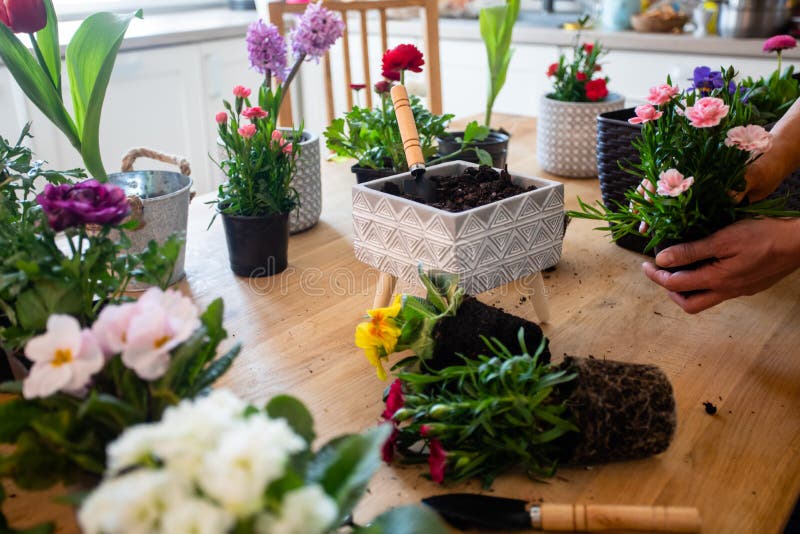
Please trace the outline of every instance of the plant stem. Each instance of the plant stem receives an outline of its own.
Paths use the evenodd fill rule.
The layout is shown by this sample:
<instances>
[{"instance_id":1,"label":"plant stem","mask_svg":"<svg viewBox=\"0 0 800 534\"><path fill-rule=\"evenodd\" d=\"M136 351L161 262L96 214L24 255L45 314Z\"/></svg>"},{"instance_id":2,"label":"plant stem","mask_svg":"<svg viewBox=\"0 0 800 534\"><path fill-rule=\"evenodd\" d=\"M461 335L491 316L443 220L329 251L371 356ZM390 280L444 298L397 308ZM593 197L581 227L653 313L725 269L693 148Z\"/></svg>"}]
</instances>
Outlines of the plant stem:
<instances>
[{"instance_id":1,"label":"plant stem","mask_svg":"<svg viewBox=\"0 0 800 534\"><path fill-rule=\"evenodd\" d=\"M276 109L280 110L280 108L287 92L288 92L291 83L296 75L306 56L307 55L302 53L293 66L285 80L282 85L281 97Z\"/></svg>"}]
</instances>

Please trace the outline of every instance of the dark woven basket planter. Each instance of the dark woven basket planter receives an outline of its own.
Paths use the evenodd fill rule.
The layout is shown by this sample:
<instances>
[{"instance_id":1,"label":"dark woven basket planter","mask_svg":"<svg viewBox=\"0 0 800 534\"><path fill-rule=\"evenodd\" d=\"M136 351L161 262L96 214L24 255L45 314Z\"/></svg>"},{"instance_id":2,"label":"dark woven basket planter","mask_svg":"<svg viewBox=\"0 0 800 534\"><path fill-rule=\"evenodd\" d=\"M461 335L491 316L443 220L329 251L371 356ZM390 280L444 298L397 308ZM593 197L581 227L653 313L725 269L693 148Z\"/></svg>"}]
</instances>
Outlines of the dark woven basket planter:
<instances>
[{"instance_id":1,"label":"dark woven basket planter","mask_svg":"<svg viewBox=\"0 0 800 534\"><path fill-rule=\"evenodd\" d=\"M625 194L629 189L637 187L639 182L638 177L623 170L620 165L627 167L641 162L637 151L631 143L641 136L641 125L627 123L628 119L635 116L635 108L626 108L621 110L604 113L598 116L597 143L598 174L603 203L609 208L616 208L616 202L626 204ZM793 195L786 206L790 209L800 210L800 168L787 177L772 196L789 194ZM616 244L624 248L643 254L648 239L630 235L617 240Z\"/></svg>"}]
</instances>

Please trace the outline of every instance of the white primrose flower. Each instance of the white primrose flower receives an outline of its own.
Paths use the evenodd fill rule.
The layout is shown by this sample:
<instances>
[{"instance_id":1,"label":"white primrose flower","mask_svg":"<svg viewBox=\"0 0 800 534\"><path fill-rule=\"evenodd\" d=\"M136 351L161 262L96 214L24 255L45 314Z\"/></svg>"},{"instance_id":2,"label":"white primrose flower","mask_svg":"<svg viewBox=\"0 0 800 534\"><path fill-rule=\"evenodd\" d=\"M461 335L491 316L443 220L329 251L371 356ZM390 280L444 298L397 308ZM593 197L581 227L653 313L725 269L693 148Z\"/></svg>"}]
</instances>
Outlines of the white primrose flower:
<instances>
[{"instance_id":1,"label":"white primrose flower","mask_svg":"<svg viewBox=\"0 0 800 534\"><path fill-rule=\"evenodd\" d=\"M137 302L113 306L109 306L101 312L93 326L94 333L101 341L107 357L121 352L123 363L144 380L155 380L163 375L169 364L171 350L188 339L193 332L200 326L199 311L191 299L174 290L163 291L155 286L147 290Z\"/></svg>"},{"instance_id":2,"label":"white primrose flower","mask_svg":"<svg viewBox=\"0 0 800 534\"><path fill-rule=\"evenodd\" d=\"M269 483L283 476L288 458L292 454L303 450L306 446L306 441L293 432L284 419L271 420L264 416L253 416L238 422L222 436L216 448L205 455L198 476L199 485L205 493L222 505L225 509L238 517L246 517L258 512L262 506L262 498Z\"/></svg>"},{"instance_id":3,"label":"white primrose flower","mask_svg":"<svg viewBox=\"0 0 800 534\"><path fill-rule=\"evenodd\" d=\"M84 534L147 534L158 532L162 515L174 505L187 499L189 489L185 483L165 471L146 470L142 469L116 478L107 479L85 500L78 513L78 521Z\"/></svg>"},{"instance_id":4,"label":"white primrose flower","mask_svg":"<svg viewBox=\"0 0 800 534\"><path fill-rule=\"evenodd\" d=\"M222 436L239 421L248 405L228 390L214 390L207 396L193 400L185 399L177 405L166 409L160 423L137 425L126 430L107 450L108 466L111 472L117 472L151 455L161 460L169 470L179 473L189 479L194 479L202 464L203 456L209 451L214 449Z\"/></svg>"},{"instance_id":5,"label":"white primrose flower","mask_svg":"<svg viewBox=\"0 0 800 534\"><path fill-rule=\"evenodd\" d=\"M205 500L197 498L190 498L174 504L164 512L161 524L161 532L165 534L219 534L227 532L235 525L235 519L231 514Z\"/></svg>"},{"instance_id":6,"label":"white primrose flower","mask_svg":"<svg viewBox=\"0 0 800 534\"><path fill-rule=\"evenodd\" d=\"M23 396L27 399L50 396L60 390L70 393L79 393L88 385L92 375L101 370L104 364L103 354L97 341L88 329L82 329L78 321L71 316L55 314L48 317L46 333L31 339L24 348L25 355L33 362L30 373L23 383Z\"/></svg>"},{"instance_id":7,"label":"white primrose flower","mask_svg":"<svg viewBox=\"0 0 800 534\"><path fill-rule=\"evenodd\" d=\"M319 485L314 484L296 489L285 494L282 502L280 515L263 514L258 517L254 528L258 534L320 534L330 529L338 514L338 508L335 502L324 491Z\"/></svg>"}]
</instances>

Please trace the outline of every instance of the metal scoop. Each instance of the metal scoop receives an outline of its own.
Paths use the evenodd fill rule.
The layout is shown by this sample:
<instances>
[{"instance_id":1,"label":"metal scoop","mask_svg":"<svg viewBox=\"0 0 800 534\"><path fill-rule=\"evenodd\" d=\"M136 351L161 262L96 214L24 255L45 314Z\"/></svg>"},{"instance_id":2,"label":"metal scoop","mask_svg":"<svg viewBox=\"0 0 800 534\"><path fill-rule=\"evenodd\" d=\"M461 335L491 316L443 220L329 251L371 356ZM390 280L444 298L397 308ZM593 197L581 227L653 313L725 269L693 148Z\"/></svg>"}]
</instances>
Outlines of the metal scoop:
<instances>
[{"instance_id":1,"label":"metal scoop","mask_svg":"<svg viewBox=\"0 0 800 534\"><path fill-rule=\"evenodd\" d=\"M422 198L427 202L435 200L436 196L436 189L434 184L424 176L426 168L423 154L421 149L419 136L409 98L406 89L401 83L391 88L391 95L409 170L413 177L403 181L403 189L404 193Z\"/></svg>"}]
</instances>

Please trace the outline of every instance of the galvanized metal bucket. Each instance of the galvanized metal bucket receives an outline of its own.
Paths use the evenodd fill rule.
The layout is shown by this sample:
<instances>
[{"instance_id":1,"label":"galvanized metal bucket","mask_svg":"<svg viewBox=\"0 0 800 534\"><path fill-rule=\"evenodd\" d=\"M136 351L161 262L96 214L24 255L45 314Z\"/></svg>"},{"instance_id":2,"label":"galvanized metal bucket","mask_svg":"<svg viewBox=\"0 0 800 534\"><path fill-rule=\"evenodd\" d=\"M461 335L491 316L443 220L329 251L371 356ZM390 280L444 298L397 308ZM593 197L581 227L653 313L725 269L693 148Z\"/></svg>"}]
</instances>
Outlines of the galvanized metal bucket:
<instances>
[{"instance_id":1,"label":"galvanized metal bucket","mask_svg":"<svg viewBox=\"0 0 800 534\"><path fill-rule=\"evenodd\" d=\"M138 253L145 249L148 243L153 240L160 244L176 233L186 240L189 203L194 195L190 190L193 183L190 177L191 170L188 161L184 158L165 154L144 148L131 149L123 159L120 173L114 173L108 176L109 182L124 189L133 207L133 217L138 219L140 223L138 230L128 232L131 243L131 250ZM146 157L160 161L177 165L181 172L151 170L145 171L133 171L133 164L138 157ZM184 277L185 246L184 242L169 283L174 284ZM148 285L134 282L128 286L128 290L139 291L147 289Z\"/></svg>"}]
</instances>

